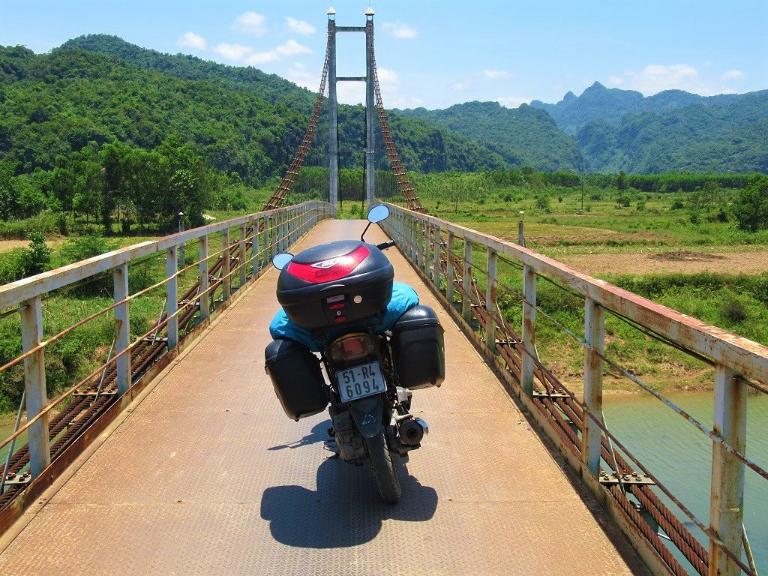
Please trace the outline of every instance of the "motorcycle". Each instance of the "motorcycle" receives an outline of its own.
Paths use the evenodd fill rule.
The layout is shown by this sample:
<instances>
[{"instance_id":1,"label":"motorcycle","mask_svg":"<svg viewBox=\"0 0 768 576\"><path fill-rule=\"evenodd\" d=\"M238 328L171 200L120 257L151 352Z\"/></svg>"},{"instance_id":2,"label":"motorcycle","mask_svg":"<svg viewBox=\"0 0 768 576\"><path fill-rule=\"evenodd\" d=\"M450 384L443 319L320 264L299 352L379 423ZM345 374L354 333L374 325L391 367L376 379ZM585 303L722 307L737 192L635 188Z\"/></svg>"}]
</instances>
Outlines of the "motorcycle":
<instances>
[{"instance_id":1,"label":"motorcycle","mask_svg":"<svg viewBox=\"0 0 768 576\"><path fill-rule=\"evenodd\" d=\"M381 498L390 505L399 502L401 490L394 459L420 447L423 437L429 430L426 422L410 413L413 390L442 385L445 375L443 330L433 309L418 304L418 297L410 286L394 282L394 269L382 251L394 246L394 240L375 245L365 242L364 237L371 224L384 220L390 214L386 205L376 205L368 211L368 223L359 241L337 241L310 248L296 255L285 253L274 257L273 265L281 271L278 279L277 296L282 307L269 326L274 339L265 350L266 369L286 416L296 420L320 413L328 406L332 427L328 433L334 438L337 452L344 461L358 466L369 460ZM323 378L320 365L325 368L328 381Z\"/></svg>"}]
</instances>

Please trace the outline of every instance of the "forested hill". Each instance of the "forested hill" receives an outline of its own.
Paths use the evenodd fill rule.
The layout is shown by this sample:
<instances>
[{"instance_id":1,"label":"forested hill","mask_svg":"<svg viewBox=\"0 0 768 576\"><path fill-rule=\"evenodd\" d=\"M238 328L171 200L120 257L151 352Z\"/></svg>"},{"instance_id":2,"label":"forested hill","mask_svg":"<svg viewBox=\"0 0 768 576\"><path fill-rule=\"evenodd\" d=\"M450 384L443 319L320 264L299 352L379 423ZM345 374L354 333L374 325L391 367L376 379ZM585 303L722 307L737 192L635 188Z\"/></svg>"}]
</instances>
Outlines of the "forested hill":
<instances>
[{"instance_id":1,"label":"forested hill","mask_svg":"<svg viewBox=\"0 0 768 576\"><path fill-rule=\"evenodd\" d=\"M189 80L203 80L220 84L231 88L242 89L257 95L272 103L279 101L287 106L297 109L306 114L310 114L316 98L315 94L275 74L268 74L252 67L235 67L204 60L194 56L182 54L171 55L140 47L115 36L99 34L79 36L62 44L59 50L78 49L115 56L143 69L152 69L174 77Z\"/></svg>"},{"instance_id":2,"label":"forested hill","mask_svg":"<svg viewBox=\"0 0 768 576\"><path fill-rule=\"evenodd\" d=\"M185 56L170 56L132 46L115 37L93 36L76 40L48 54L37 55L23 47L0 47L0 161L13 165L15 173L29 173L38 168L49 170L55 167L57 157L67 157L93 142L98 147L116 141L150 151L172 137L192 144L211 167L228 174L235 173L247 184L263 184L268 177L281 176L297 149L308 122L308 109L314 98L310 92L277 77L249 68L232 68ZM440 127L415 119L393 118L391 124L404 163L409 170L448 170L471 171L506 167L502 158L484 146ZM362 166L365 116L361 106L340 107L342 166ZM309 163L326 164L327 124L320 124ZM99 52L74 47L80 40ZM130 61L116 54L130 56Z\"/></svg>"},{"instance_id":3,"label":"forested hill","mask_svg":"<svg viewBox=\"0 0 768 576\"><path fill-rule=\"evenodd\" d=\"M745 94L733 104L720 103L709 105L695 104L657 114L649 112L626 114L618 127L603 119L591 121L578 131L577 137L588 172L614 172L622 169L628 172L641 174L671 172L768 172L768 90Z\"/></svg>"},{"instance_id":4,"label":"forested hill","mask_svg":"<svg viewBox=\"0 0 768 576\"><path fill-rule=\"evenodd\" d=\"M550 116L543 111L524 105L516 109L508 109L495 102L471 102L456 105L444 110L427 110L423 108L399 111L403 115L435 123L484 144L503 157L508 164L515 167L529 166L541 171L580 171L582 163L580 151L574 139L560 130Z\"/></svg>"},{"instance_id":5,"label":"forested hill","mask_svg":"<svg viewBox=\"0 0 768 576\"><path fill-rule=\"evenodd\" d=\"M577 97L571 92L567 93L561 101L556 104L549 104L536 100L531 102L532 107L544 110L550 114L560 129L575 136L580 129L593 120L601 119L612 125L619 126L625 114L632 113L640 114L646 112L657 114L695 104L706 106L712 106L718 104L731 104L737 102L743 95L730 94L705 97L679 90L671 90L663 91L646 98L638 91L605 88L600 82L596 82Z\"/></svg>"},{"instance_id":6,"label":"forested hill","mask_svg":"<svg viewBox=\"0 0 768 576\"><path fill-rule=\"evenodd\" d=\"M274 74L268 74L251 67L233 67L182 54L171 55L140 47L115 36L95 34L82 36L65 42L60 49L75 48L116 56L141 68L154 70L179 78L190 80L205 80L233 89L253 93L272 103L279 103L310 116L317 94ZM398 117L396 113L390 113L390 124L404 165L410 170L429 171L494 169L508 167L501 156L468 137L451 132L432 123ZM358 153L364 145L361 140L365 121L362 106L339 105L339 128L341 163L348 167L363 165ZM324 137L327 131L327 113L321 116L316 142L324 150L314 150L318 160L325 151ZM377 130L377 165L384 165L385 149L381 140L381 134Z\"/></svg>"}]
</instances>

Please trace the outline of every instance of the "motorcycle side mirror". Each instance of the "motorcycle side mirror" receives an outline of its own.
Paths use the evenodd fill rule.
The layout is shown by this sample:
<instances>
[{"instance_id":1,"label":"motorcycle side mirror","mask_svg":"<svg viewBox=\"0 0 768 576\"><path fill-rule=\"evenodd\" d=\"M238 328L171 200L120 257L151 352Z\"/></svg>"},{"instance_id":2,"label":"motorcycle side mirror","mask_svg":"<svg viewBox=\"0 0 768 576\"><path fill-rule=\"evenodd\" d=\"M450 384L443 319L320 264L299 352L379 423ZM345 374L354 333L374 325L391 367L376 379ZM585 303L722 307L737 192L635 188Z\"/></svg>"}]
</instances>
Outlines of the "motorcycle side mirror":
<instances>
[{"instance_id":1,"label":"motorcycle side mirror","mask_svg":"<svg viewBox=\"0 0 768 576\"><path fill-rule=\"evenodd\" d=\"M361 235L361 241L364 241L364 236L371 224L377 223L382 221L387 218L390 214L389 208L383 204L379 204L370 208L367 215L368 223L366 227Z\"/></svg>"},{"instance_id":2,"label":"motorcycle side mirror","mask_svg":"<svg viewBox=\"0 0 768 576\"><path fill-rule=\"evenodd\" d=\"M272 264L276 269L281 270L291 262L294 257L294 255L290 253L280 253L275 256L272 260Z\"/></svg>"},{"instance_id":3,"label":"motorcycle side mirror","mask_svg":"<svg viewBox=\"0 0 768 576\"><path fill-rule=\"evenodd\" d=\"M367 218L370 223L377 223L384 220L389 217L390 213L389 209L385 204L380 204L373 207L368 211Z\"/></svg>"}]
</instances>

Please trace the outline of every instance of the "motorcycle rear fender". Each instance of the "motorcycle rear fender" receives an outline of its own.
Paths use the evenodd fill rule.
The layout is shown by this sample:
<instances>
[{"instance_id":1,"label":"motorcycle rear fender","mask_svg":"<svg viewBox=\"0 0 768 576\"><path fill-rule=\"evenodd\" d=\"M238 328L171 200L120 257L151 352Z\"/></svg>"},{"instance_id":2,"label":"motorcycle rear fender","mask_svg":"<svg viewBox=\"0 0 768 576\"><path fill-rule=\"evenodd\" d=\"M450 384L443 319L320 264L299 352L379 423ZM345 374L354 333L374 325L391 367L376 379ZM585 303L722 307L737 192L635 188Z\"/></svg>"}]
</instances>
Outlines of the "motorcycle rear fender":
<instances>
[{"instance_id":1,"label":"motorcycle rear fender","mask_svg":"<svg viewBox=\"0 0 768 576\"><path fill-rule=\"evenodd\" d=\"M378 395L361 399L356 401L351 404L351 410L352 416L359 430L364 437L369 438L374 437L380 433L382 429L382 422L384 411L384 404L382 396Z\"/></svg>"}]
</instances>

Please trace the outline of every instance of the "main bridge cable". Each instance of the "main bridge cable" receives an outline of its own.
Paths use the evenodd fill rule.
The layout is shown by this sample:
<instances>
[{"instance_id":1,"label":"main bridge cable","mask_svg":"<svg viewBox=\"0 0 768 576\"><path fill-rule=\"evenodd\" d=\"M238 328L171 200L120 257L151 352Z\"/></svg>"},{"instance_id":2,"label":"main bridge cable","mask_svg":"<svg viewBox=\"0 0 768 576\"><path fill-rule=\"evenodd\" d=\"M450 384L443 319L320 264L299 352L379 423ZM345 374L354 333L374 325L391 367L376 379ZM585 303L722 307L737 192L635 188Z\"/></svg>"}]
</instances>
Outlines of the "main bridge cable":
<instances>
[{"instance_id":1,"label":"main bridge cable","mask_svg":"<svg viewBox=\"0 0 768 576\"><path fill-rule=\"evenodd\" d=\"M391 168L394 173L401 191L406 200L409 209L421 213L427 213L415 192L414 188L409 179L397 153L383 104L378 77L375 57L373 27L373 22L369 20L366 25L368 30L366 35L368 40L368 49L370 56L377 111L387 154Z\"/></svg>"},{"instance_id":2,"label":"main bridge cable","mask_svg":"<svg viewBox=\"0 0 768 576\"><path fill-rule=\"evenodd\" d=\"M319 91L310 121L300 146L294 158L276 190L267 201L263 209L264 211L276 209L281 206L290 190L305 160L314 137L323 101L329 68L331 45L331 31L329 30L325 61L323 69Z\"/></svg>"}]
</instances>

